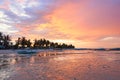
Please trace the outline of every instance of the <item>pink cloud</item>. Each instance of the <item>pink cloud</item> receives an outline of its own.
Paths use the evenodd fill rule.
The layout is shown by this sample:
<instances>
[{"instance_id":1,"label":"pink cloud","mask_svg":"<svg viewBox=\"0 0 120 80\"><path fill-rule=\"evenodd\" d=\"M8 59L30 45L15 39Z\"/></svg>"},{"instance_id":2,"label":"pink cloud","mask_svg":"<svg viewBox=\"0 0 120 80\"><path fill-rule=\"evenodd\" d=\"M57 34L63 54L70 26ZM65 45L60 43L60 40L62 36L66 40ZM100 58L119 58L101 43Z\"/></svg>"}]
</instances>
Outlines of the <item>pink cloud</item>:
<instances>
[{"instance_id":1,"label":"pink cloud","mask_svg":"<svg viewBox=\"0 0 120 80\"><path fill-rule=\"evenodd\" d=\"M8 0L4 2L2 2L4 3L0 5L0 9L10 10L9 9L10 2Z\"/></svg>"},{"instance_id":2,"label":"pink cloud","mask_svg":"<svg viewBox=\"0 0 120 80\"><path fill-rule=\"evenodd\" d=\"M99 41L107 37L117 37L117 39L120 37L120 22L119 24L120 18L120 9L119 11L120 4L118 0L114 1L115 0L65 0L62 0L58 1L52 2L52 5L48 5L44 7L41 9L36 8L36 9L32 8L28 9L28 13L26 9L26 12L32 17L24 20L19 23L20 24L15 24L14 23L15 27L20 31L14 35L22 35L27 37L38 38L38 37L45 38L53 40L61 40L59 39L65 40L69 40L74 41L76 42L71 42L74 44L80 47L80 46L87 47L95 47L96 45L99 47L101 47L105 45L106 43L106 46L119 46L119 45L115 43L119 43L119 41L117 40L113 40L112 42L107 42L103 40L104 41ZM17 0L20 2L24 2L24 0Z\"/></svg>"}]
</instances>

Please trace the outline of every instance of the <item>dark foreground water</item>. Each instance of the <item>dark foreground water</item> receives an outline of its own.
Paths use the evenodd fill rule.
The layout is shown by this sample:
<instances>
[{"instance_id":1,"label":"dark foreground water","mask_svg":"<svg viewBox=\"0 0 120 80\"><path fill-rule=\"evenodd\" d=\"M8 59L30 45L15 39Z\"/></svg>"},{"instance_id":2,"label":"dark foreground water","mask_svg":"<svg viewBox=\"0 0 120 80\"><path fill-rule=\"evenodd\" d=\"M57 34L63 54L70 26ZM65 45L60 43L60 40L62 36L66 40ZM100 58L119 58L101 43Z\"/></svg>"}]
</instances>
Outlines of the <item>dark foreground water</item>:
<instances>
[{"instance_id":1,"label":"dark foreground water","mask_svg":"<svg viewBox=\"0 0 120 80\"><path fill-rule=\"evenodd\" d=\"M0 54L0 80L120 80L120 51L87 51L71 50L68 50L64 51L48 51L40 52L36 54L32 55L22 55L14 53L5 54Z\"/></svg>"}]
</instances>

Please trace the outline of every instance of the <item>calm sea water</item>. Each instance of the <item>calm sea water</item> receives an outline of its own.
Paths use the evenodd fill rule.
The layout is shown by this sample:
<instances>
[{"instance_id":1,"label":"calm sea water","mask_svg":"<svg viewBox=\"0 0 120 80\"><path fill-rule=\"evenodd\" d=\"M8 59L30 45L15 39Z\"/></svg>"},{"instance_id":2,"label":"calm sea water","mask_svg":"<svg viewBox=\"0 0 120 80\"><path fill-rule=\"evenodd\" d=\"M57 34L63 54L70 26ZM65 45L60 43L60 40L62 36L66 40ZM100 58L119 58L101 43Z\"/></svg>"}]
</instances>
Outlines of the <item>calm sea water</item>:
<instances>
[{"instance_id":1,"label":"calm sea water","mask_svg":"<svg viewBox=\"0 0 120 80\"><path fill-rule=\"evenodd\" d=\"M40 52L36 54L30 55L25 55L14 53L5 54L0 54L0 80L120 80L120 51L100 51L76 50L65 50L61 51L46 51Z\"/></svg>"}]
</instances>

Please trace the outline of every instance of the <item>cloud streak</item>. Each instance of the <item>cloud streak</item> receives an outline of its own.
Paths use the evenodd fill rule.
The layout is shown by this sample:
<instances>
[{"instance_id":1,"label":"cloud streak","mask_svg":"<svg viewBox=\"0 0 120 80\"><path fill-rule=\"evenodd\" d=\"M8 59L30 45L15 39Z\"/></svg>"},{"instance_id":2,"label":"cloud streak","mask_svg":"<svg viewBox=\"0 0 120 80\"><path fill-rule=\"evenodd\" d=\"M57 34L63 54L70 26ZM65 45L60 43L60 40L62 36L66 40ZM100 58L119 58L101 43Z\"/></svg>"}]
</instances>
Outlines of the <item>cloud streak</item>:
<instances>
[{"instance_id":1,"label":"cloud streak","mask_svg":"<svg viewBox=\"0 0 120 80\"><path fill-rule=\"evenodd\" d=\"M45 38L56 41L61 42L63 41L67 43L71 43L70 42L74 44L78 47L120 47L119 38L120 40L120 31L119 33L120 27L120 22L119 24L120 18L120 11L119 9L120 5L120 1L118 0L58 0L60 1L52 0L2 0L0 4L0 23L0 27L1 31L5 32L5 31L10 33L16 37L26 34L25 36L29 38ZM1 28L4 24L6 28ZM108 38L112 37L112 41ZM12 26L8 28L7 26ZM14 34L12 34L12 33L16 33Z\"/></svg>"}]
</instances>

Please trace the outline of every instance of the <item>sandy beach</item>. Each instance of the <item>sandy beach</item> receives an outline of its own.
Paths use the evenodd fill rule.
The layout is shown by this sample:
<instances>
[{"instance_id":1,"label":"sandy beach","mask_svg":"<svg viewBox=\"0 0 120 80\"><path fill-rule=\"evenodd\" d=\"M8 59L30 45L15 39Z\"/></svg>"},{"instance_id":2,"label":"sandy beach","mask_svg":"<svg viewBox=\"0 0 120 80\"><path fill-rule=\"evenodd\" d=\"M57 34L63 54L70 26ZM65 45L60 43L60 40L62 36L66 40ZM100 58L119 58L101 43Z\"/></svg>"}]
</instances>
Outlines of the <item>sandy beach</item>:
<instances>
[{"instance_id":1,"label":"sandy beach","mask_svg":"<svg viewBox=\"0 0 120 80\"><path fill-rule=\"evenodd\" d=\"M8 50L1 50L0 53L1 53L0 56L0 80L120 80L120 51L85 51L73 50L55 51L48 51L40 52L36 54L32 55L21 55L14 52L16 51ZM4 52L4 56L3 54Z\"/></svg>"}]
</instances>

